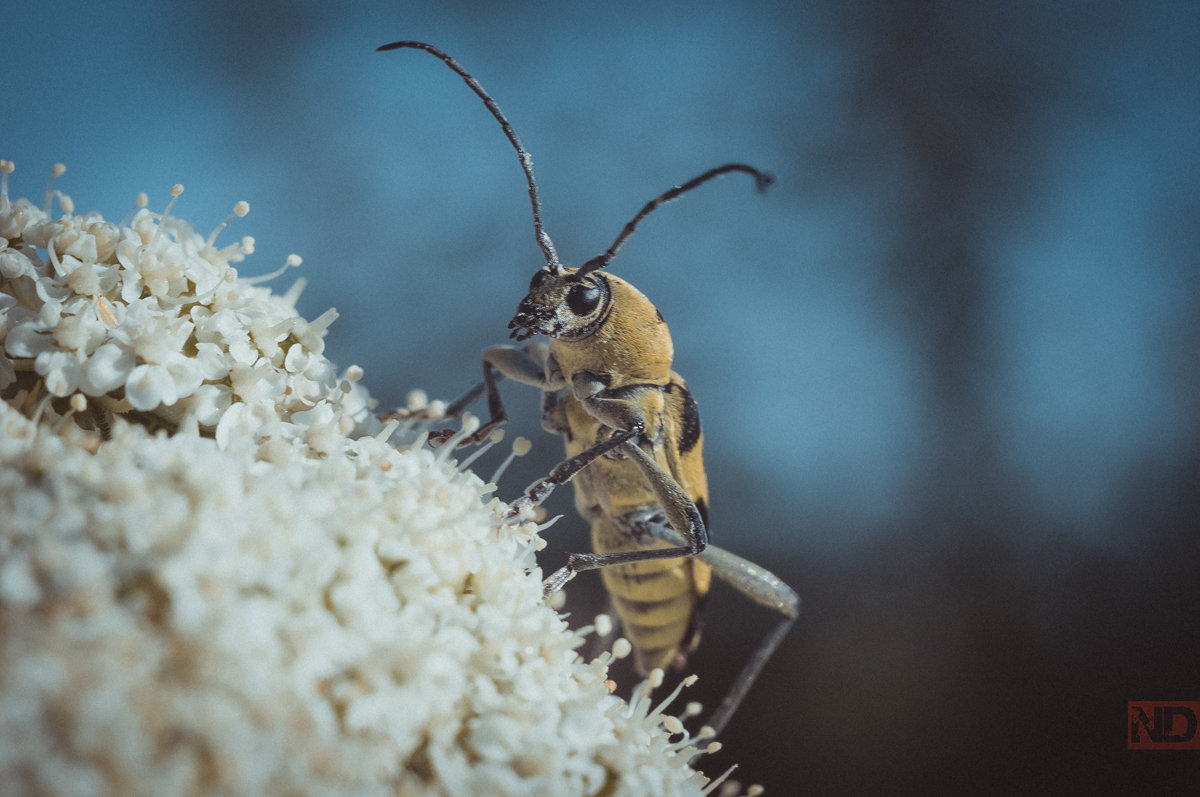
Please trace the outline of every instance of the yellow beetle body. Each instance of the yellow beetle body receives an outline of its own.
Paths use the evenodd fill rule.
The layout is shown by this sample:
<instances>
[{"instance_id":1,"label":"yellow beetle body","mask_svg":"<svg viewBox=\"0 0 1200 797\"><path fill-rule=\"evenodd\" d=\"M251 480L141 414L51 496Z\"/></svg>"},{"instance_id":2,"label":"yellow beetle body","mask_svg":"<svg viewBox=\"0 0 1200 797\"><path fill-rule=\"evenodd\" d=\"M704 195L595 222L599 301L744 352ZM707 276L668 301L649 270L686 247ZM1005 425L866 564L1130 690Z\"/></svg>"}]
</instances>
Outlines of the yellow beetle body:
<instances>
[{"instance_id":1,"label":"yellow beetle body","mask_svg":"<svg viewBox=\"0 0 1200 797\"><path fill-rule=\"evenodd\" d=\"M597 274L592 279L603 280L612 305L593 314L604 317L602 323L584 322L590 334L552 337L548 349L568 385L578 372L610 374L608 388L650 387L637 393L638 409L646 421L640 444L681 487L696 506L707 528L708 496L702 457L703 442L697 407L682 378L671 369L672 344L668 329L657 309L633 285L611 274ZM650 560L607 566L599 571L634 651L637 670L644 675L656 667L681 666L699 641L699 611L712 579L710 567L694 557ZM672 547L648 533L637 533L638 524L661 513L658 498L633 460L599 457L573 478L576 509L591 525L592 549L599 554ZM597 419L570 391L543 407L546 430L564 436L568 458L578 456L611 435L612 429Z\"/></svg>"}]
</instances>

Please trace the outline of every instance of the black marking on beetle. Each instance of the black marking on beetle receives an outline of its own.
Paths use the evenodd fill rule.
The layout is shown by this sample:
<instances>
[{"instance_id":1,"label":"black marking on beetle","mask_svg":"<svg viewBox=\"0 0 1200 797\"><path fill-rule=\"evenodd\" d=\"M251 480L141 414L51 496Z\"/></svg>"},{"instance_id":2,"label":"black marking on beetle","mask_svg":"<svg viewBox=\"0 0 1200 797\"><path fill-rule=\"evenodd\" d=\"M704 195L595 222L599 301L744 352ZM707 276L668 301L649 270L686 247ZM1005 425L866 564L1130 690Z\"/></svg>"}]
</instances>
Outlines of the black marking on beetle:
<instances>
[{"instance_id":1,"label":"black marking on beetle","mask_svg":"<svg viewBox=\"0 0 1200 797\"><path fill-rule=\"evenodd\" d=\"M655 635L662 636L665 629L670 627L653 623L642 623L623 620L623 628L632 635L639 635L643 638L651 637ZM648 658L655 658L669 650L677 647L677 645L668 645L642 649L643 654L649 654Z\"/></svg>"},{"instance_id":2,"label":"black marking on beetle","mask_svg":"<svg viewBox=\"0 0 1200 797\"><path fill-rule=\"evenodd\" d=\"M682 404L681 413L681 421L682 427L680 431L679 446L679 453L686 453L696 446L701 437L701 429L698 406L688 389L681 383L672 383L669 387L673 389L677 388L681 393Z\"/></svg>"},{"instance_id":3,"label":"black marking on beetle","mask_svg":"<svg viewBox=\"0 0 1200 797\"><path fill-rule=\"evenodd\" d=\"M623 606L640 615L645 615L662 609L679 601L680 595L676 594L664 599L654 600L639 600L617 595L617 598ZM645 628L649 631L656 630L657 626L647 625Z\"/></svg>"},{"instance_id":4,"label":"black marking on beetle","mask_svg":"<svg viewBox=\"0 0 1200 797\"><path fill-rule=\"evenodd\" d=\"M658 646L660 647L647 648L643 647L638 649L642 658L652 661L655 660L668 650L677 646ZM677 669L679 665L676 665L672 660L672 667Z\"/></svg>"},{"instance_id":5,"label":"black marking on beetle","mask_svg":"<svg viewBox=\"0 0 1200 797\"><path fill-rule=\"evenodd\" d=\"M603 398L610 399L622 399L631 398L636 401L637 394L646 391L653 391L670 390L672 385L663 386L650 382L638 382L611 388L605 388ZM596 381L606 384L612 383L613 374L596 374L588 372L588 376Z\"/></svg>"},{"instance_id":6,"label":"black marking on beetle","mask_svg":"<svg viewBox=\"0 0 1200 797\"><path fill-rule=\"evenodd\" d=\"M624 583L640 586L665 579L673 583L678 575L673 569L647 571L638 568L642 563L636 562L625 565L617 574Z\"/></svg>"}]
</instances>

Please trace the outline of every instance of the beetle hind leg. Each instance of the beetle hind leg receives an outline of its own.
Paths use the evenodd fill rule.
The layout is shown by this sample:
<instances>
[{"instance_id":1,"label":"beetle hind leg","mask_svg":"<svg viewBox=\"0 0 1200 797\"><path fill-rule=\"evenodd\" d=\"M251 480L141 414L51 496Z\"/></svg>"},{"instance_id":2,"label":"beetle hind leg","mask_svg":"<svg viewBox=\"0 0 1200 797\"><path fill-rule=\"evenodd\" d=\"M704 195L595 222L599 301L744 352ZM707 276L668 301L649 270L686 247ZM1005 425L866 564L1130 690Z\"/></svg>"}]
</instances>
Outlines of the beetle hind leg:
<instances>
[{"instance_id":1,"label":"beetle hind leg","mask_svg":"<svg viewBox=\"0 0 1200 797\"><path fill-rule=\"evenodd\" d=\"M802 602L795 591L778 577L766 569L728 551L710 545L697 557L712 569L712 573L754 602L769 609L778 615L775 623L746 661L733 684L706 724L712 728L715 736L722 731L799 615ZM656 538L670 544L682 542L674 530L664 524L653 524L649 527Z\"/></svg>"}]
</instances>

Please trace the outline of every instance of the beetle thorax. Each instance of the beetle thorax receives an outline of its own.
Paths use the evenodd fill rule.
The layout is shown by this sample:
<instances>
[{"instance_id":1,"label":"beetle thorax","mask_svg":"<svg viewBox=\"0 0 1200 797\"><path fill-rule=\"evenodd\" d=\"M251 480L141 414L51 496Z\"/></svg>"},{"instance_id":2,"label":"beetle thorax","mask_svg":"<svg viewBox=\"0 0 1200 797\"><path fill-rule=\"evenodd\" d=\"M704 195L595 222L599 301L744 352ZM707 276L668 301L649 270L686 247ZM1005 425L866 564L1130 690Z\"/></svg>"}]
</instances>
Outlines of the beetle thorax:
<instances>
[{"instance_id":1,"label":"beetle thorax","mask_svg":"<svg viewBox=\"0 0 1200 797\"><path fill-rule=\"evenodd\" d=\"M610 274L595 274L595 278L604 279L607 284L610 305L602 320L588 335L580 337L559 336L551 339L550 348L568 381L573 373L584 370L611 377L610 388L622 384L651 383L664 384L669 382L673 355L673 346L668 328L657 308L631 283Z\"/></svg>"}]
</instances>

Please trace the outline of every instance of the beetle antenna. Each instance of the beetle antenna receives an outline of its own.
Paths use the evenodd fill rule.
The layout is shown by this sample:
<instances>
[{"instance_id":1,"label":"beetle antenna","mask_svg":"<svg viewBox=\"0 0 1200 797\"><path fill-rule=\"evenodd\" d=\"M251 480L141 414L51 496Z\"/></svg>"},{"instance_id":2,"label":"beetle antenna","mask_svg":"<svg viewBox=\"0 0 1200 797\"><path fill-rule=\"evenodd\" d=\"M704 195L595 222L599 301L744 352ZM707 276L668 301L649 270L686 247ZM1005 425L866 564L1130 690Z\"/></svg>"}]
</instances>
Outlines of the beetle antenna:
<instances>
[{"instance_id":1,"label":"beetle antenna","mask_svg":"<svg viewBox=\"0 0 1200 797\"><path fill-rule=\"evenodd\" d=\"M531 205L536 240L548 266L554 272L560 271L562 267L552 242L542 225L540 209L540 201L532 168L531 158L497 104L487 93L476 79L447 54L435 46L417 41L397 41L377 47L377 51L385 51L403 48L419 49L437 57L462 78L467 85L482 101L499 123L508 139L517 152L521 166L526 178Z\"/></svg>"},{"instance_id":2,"label":"beetle antenna","mask_svg":"<svg viewBox=\"0 0 1200 797\"><path fill-rule=\"evenodd\" d=\"M577 276L581 276L606 266L643 219L661 205L672 200L714 178L729 172L738 171L748 173L754 177L757 191L762 194L774 180L772 176L746 164L730 163L709 170L683 184L674 187L648 202L624 227L611 246L603 254L593 258L578 269Z\"/></svg>"}]
</instances>

